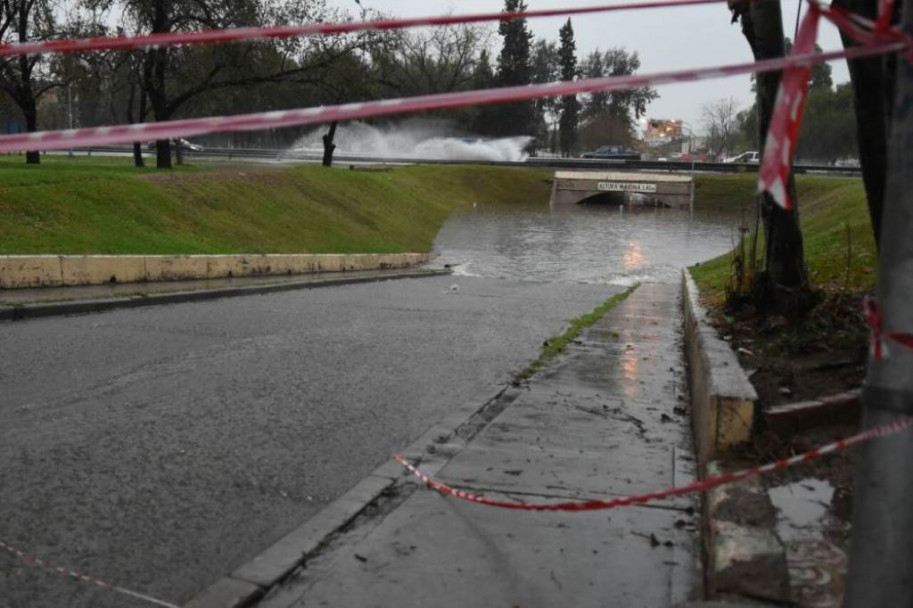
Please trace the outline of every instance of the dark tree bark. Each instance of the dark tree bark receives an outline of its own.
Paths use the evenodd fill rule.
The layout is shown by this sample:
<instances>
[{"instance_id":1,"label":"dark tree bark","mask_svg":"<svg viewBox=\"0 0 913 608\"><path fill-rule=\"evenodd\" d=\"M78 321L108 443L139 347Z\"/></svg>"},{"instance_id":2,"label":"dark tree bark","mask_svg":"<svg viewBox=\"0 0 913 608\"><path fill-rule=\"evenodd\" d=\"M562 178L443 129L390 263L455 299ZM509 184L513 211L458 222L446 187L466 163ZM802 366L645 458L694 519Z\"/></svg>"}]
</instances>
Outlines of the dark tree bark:
<instances>
[{"instance_id":1,"label":"dark tree bark","mask_svg":"<svg viewBox=\"0 0 913 608\"><path fill-rule=\"evenodd\" d=\"M156 141L156 167L159 169L172 169L171 148L171 141L167 139Z\"/></svg>"},{"instance_id":2,"label":"dark tree bark","mask_svg":"<svg viewBox=\"0 0 913 608\"><path fill-rule=\"evenodd\" d=\"M145 164L143 156L142 146L142 142L134 142L133 147L133 152L134 164L136 168L144 168Z\"/></svg>"},{"instance_id":3,"label":"dark tree bark","mask_svg":"<svg viewBox=\"0 0 913 608\"><path fill-rule=\"evenodd\" d=\"M59 84L45 80L40 82L35 75L35 68L43 58L37 55L23 55L10 58L0 62L0 89L12 99L22 112L27 132L36 132L38 127L38 102L42 95ZM19 0L0 3L0 38L4 42L15 42L23 43L38 39L50 39L53 34L53 19L48 17L48 6L36 0ZM25 160L29 164L40 164L40 152L28 152Z\"/></svg>"},{"instance_id":4,"label":"dark tree bark","mask_svg":"<svg viewBox=\"0 0 913 608\"><path fill-rule=\"evenodd\" d=\"M143 68L143 84L151 106L156 122L162 122L170 120L172 113L168 100L166 85L166 76L168 60L168 49L159 48L147 50ZM171 31L171 21L168 0L154 0L152 10L151 33L166 33ZM157 140L156 145L157 169L172 169L171 150L170 140Z\"/></svg>"},{"instance_id":5,"label":"dark tree bark","mask_svg":"<svg viewBox=\"0 0 913 608\"><path fill-rule=\"evenodd\" d=\"M23 99L20 104L25 120L27 132L31 133L37 131L38 118L37 109L37 103L32 95ZM40 164L40 152L36 151L26 152L26 164Z\"/></svg>"},{"instance_id":6,"label":"dark tree bark","mask_svg":"<svg viewBox=\"0 0 913 608\"><path fill-rule=\"evenodd\" d=\"M762 303L766 305L772 302L776 312L793 312L797 301L807 287L807 270L805 266L803 240L799 222L798 205L791 211L782 210L768 194L759 195L766 242L766 271L758 277L756 287ZM757 0L753 2L732 5L733 20L741 19L742 30L751 48L756 61L785 56L785 49L781 10L779 0ZM757 87L759 143L763 149L781 77L780 72L757 73ZM796 203L795 180L791 174L788 187L790 197Z\"/></svg>"},{"instance_id":7,"label":"dark tree bark","mask_svg":"<svg viewBox=\"0 0 913 608\"><path fill-rule=\"evenodd\" d=\"M332 167L333 157L336 147L334 143L335 136L338 124L339 123L335 121L330 124L328 133L323 136L324 155L323 156L323 166L328 167Z\"/></svg>"},{"instance_id":8,"label":"dark tree bark","mask_svg":"<svg viewBox=\"0 0 913 608\"><path fill-rule=\"evenodd\" d=\"M130 92L127 107L126 115L128 123L142 122L146 113L146 96L141 85L131 81L130 86ZM133 156L135 168L143 168L145 164L142 152L142 142L134 142L133 147ZM137 88L139 88L140 99L138 116L139 116L138 122L134 113L135 100L136 101Z\"/></svg>"},{"instance_id":9,"label":"dark tree bark","mask_svg":"<svg viewBox=\"0 0 913 608\"><path fill-rule=\"evenodd\" d=\"M848 65L853 88L860 162L876 246L880 249L882 217L887 177L887 143L891 129L896 67L896 55L888 55L848 60ZM834 4L874 20L878 14L877 0L835 0ZM844 46L848 48L856 45L849 37L842 35Z\"/></svg>"}]
</instances>

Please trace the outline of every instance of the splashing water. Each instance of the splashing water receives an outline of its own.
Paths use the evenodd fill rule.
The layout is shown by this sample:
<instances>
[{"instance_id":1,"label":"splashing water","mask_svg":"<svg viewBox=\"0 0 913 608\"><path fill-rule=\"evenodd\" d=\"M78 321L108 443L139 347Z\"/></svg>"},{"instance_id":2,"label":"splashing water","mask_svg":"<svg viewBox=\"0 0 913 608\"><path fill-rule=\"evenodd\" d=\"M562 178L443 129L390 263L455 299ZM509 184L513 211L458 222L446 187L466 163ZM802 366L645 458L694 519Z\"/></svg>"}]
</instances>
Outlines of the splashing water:
<instances>
[{"instance_id":1,"label":"splashing water","mask_svg":"<svg viewBox=\"0 0 913 608\"><path fill-rule=\"evenodd\" d=\"M437 121L408 121L400 124L379 127L359 122L339 126L335 140L337 147L336 154L356 156L361 155L382 157L439 160L494 161L520 162L527 158L524 149L533 138L522 136L488 140L446 136L448 129ZM301 138L291 147L295 151L322 153L322 139L325 129L319 129Z\"/></svg>"}]
</instances>

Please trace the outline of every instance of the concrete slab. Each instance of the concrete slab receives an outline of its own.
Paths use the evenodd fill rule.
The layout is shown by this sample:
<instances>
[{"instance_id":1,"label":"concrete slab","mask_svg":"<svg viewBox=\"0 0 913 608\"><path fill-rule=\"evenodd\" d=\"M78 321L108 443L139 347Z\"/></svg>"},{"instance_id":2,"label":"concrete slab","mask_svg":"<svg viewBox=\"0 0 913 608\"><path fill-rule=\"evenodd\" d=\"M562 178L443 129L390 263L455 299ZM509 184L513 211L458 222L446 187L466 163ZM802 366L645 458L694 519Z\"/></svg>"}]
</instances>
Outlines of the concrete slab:
<instances>
[{"instance_id":1,"label":"concrete slab","mask_svg":"<svg viewBox=\"0 0 913 608\"><path fill-rule=\"evenodd\" d=\"M0 256L0 289L17 289L45 286L58 286L62 284L61 263L60 257L55 255L47 255L43 256Z\"/></svg>"},{"instance_id":2,"label":"concrete slab","mask_svg":"<svg viewBox=\"0 0 913 608\"><path fill-rule=\"evenodd\" d=\"M270 608L285 608L305 606L415 607L518 606L525 608L564 606L621 606L666 607L689 599L693 582L692 534L682 524L688 517L677 512L653 509L630 509L611 513L567 514L522 513L484 508L446 498L430 491L418 491L359 543L355 543L311 561L301 575L259 605Z\"/></svg>"},{"instance_id":3,"label":"concrete slab","mask_svg":"<svg viewBox=\"0 0 913 608\"><path fill-rule=\"evenodd\" d=\"M694 599L699 592L697 497L689 496L651 506L584 513L538 513L490 508L445 497L413 483L397 485L403 493L359 517L282 586L273 590L259 605L274 608L333 606L668 606ZM679 350L677 286L644 286L584 333L524 389L509 394L511 401L464 446L459 431L447 436L434 427L426 433L433 449L406 451L405 457L419 459L420 470L448 484L482 494L528 504L643 493L693 481L696 465L691 448L687 414L677 396L684 387L684 365ZM620 344L615 334L622 330L627 341Z\"/></svg>"},{"instance_id":4,"label":"concrete slab","mask_svg":"<svg viewBox=\"0 0 913 608\"><path fill-rule=\"evenodd\" d=\"M662 413L646 411L645 405L609 397L582 399L539 393L522 396L440 472L442 480L459 484L531 493L578 496L589 495L625 495L659 489L687 481L693 474L693 467L673 466L677 454L685 455L690 452L684 418L661 422ZM682 508L693 505L690 499Z\"/></svg>"},{"instance_id":5,"label":"concrete slab","mask_svg":"<svg viewBox=\"0 0 913 608\"><path fill-rule=\"evenodd\" d=\"M329 531L341 528L393 483L391 479L371 475L365 478L345 494L308 521L232 573L232 578L265 587L273 584L297 566L303 559L305 555L315 550L320 543L324 541Z\"/></svg>"},{"instance_id":6,"label":"concrete slab","mask_svg":"<svg viewBox=\"0 0 913 608\"><path fill-rule=\"evenodd\" d=\"M248 605L263 591L254 585L228 577L224 577L200 593L184 604L182 608L238 608Z\"/></svg>"}]
</instances>

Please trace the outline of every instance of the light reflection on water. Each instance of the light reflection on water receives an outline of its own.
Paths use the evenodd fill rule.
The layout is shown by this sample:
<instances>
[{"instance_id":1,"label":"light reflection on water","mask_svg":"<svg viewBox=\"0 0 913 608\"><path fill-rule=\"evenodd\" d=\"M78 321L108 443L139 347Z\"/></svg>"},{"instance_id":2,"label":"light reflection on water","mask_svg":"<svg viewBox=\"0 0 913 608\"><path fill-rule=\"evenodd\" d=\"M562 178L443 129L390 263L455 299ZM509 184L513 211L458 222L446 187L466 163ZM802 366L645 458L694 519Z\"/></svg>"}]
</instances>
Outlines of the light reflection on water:
<instances>
[{"instance_id":1,"label":"light reflection on water","mask_svg":"<svg viewBox=\"0 0 913 608\"><path fill-rule=\"evenodd\" d=\"M546 203L518 207L482 206L457 212L444 226L435 243L435 250L440 256L436 263L458 265L454 271L457 275L532 281L628 285L642 281L662 282L679 280L681 268L719 255L733 248L738 214L711 214L684 210L610 206L591 206L569 205L550 209Z\"/></svg>"}]
</instances>

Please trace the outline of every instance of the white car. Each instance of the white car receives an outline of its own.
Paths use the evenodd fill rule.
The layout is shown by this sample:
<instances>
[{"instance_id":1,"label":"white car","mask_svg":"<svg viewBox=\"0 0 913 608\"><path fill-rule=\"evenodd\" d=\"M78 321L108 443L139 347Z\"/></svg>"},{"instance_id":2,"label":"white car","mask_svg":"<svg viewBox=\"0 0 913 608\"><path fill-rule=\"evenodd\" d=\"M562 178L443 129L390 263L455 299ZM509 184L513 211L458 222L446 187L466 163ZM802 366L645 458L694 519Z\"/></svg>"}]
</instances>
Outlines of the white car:
<instances>
[{"instance_id":1,"label":"white car","mask_svg":"<svg viewBox=\"0 0 913 608\"><path fill-rule=\"evenodd\" d=\"M760 154L756 151L747 151L737 156L724 160L725 163L757 164L760 162Z\"/></svg>"},{"instance_id":2,"label":"white car","mask_svg":"<svg viewBox=\"0 0 913 608\"><path fill-rule=\"evenodd\" d=\"M178 139L172 140L172 145L175 146L179 145L184 150L195 152L202 152L206 149L204 147L194 143L182 138ZM148 148L153 151L156 147L156 143L157 142L153 141L148 143Z\"/></svg>"}]
</instances>

